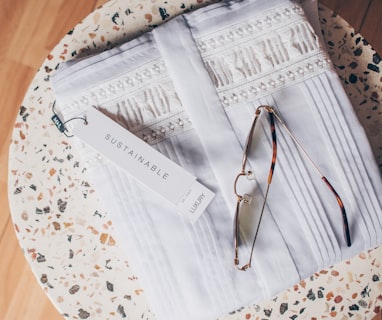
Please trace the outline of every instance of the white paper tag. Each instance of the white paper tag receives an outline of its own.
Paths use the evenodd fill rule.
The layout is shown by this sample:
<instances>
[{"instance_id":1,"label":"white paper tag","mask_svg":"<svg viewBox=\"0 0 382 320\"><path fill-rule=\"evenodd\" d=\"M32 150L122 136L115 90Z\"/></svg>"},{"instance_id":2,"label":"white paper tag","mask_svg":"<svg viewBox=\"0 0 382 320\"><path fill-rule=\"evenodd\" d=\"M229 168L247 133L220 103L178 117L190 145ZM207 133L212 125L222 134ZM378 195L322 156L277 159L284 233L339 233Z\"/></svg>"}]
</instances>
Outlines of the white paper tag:
<instances>
[{"instance_id":1,"label":"white paper tag","mask_svg":"<svg viewBox=\"0 0 382 320\"><path fill-rule=\"evenodd\" d=\"M72 133L93 148L130 174L131 176L162 196L177 207L177 211L188 219L193 222L197 220L214 197L214 193L198 182L195 177L177 164L156 150L95 108L90 108L85 115L88 123L79 122L73 130Z\"/></svg>"},{"instance_id":2,"label":"white paper tag","mask_svg":"<svg viewBox=\"0 0 382 320\"><path fill-rule=\"evenodd\" d=\"M187 217L191 222L195 222L201 215L207 207L214 197L214 193L208 189L203 185L196 180L195 180L188 190L177 205L178 212Z\"/></svg>"}]
</instances>

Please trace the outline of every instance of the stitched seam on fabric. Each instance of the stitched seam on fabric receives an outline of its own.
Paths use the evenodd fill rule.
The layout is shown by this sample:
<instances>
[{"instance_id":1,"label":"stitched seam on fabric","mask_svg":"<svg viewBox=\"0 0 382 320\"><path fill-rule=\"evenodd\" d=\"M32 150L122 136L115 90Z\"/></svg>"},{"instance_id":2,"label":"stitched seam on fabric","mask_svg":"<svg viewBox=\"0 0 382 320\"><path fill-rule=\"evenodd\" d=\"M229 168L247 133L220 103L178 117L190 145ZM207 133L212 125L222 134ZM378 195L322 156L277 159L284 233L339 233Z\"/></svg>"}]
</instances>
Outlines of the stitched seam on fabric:
<instances>
[{"instance_id":1,"label":"stitched seam on fabric","mask_svg":"<svg viewBox=\"0 0 382 320\"><path fill-rule=\"evenodd\" d=\"M338 163L341 163L341 159L340 152L345 156L345 151L342 145L336 132L333 133L329 126L328 127L329 123L322 123L322 127L326 136L328 141L330 141L331 149L332 150L331 155ZM352 185L357 185L353 172L353 168L350 168L350 174L346 174L341 165L337 170L341 171L343 178L348 182L348 186L352 194L356 194L356 191ZM324 100L322 96L317 89L318 86L324 86L321 80L319 85L314 82L308 86L310 91L318 92L320 100ZM320 118L324 117L329 121L330 117L325 116L323 113L324 110L327 116L328 109L322 110L316 106L316 111L320 114ZM358 198L354 198L353 201L356 200L356 206L360 209L367 207L364 201L359 202ZM368 235L369 247L371 243L371 236L370 232L368 228L365 229ZM369 223L365 222L365 225L375 229L374 224L369 221ZM365 219L366 217L362 214L361 216L363 221L367 221ZM330 126L335 126L335 124L330 121ZM322 101L321 105L326 105L325 101ZM371 219L370 214L367 218Z\"/></svg>"},{"instance_id":2,"label":"stitched seam on fabric","mask_svg":"<svg viewBox=\"0 0 382 320\"><path fill-rule=\"evenodd\" d=\"M212 266L209 273L205 273L205 280L209 291L215 288L211 296L219 296L222 298L218 300L224 310L226 304L232 303L233 296L228 300L227 294L233 290L227 291L224 290L226 287L221 279L215 277L216 274L221 274L221 272L215 272L217 268L216 259L220 260L221 258L218 252L216 244L212 235L212 231L209 225L209 220L204 215L202 216L204 223L196 223L194 227L194 233L192 239L197 240L198 244L198 252L202 253L204 258L202 260ZM159 143L158 148L160 152L173 159L183 167L189 168L188 159L183 151L182 145L176 148L172 145L172 140L168 140L164 143ZM204 238L204 241L200 241L200 236ZM207 249L205 246L207 243ZM197 228L198 232L195 231Z\"/></svg>"},{"instance_id":3,"label":"stitched seam on fabric","mask_svg":"<svg viewBox=\"0 0 382 320\"><path fill-rule=\"evenodd\" d=\"M349 141L351 134L349 130L346 135L344 131L344 127L340 126L339 129L330 116L326 125L328 132L330 129L328 128L329 122L334 129L336 136L330 135L332 138L333 147L335 150L338 162L341 158L337 150L334 146L339 146L344 156L350 154L353 159L350 159L346 158L346 162L355 164L355 166L350 166L351 174L346 175L355 181L355 185L360 186L362 185L364 190L373 190L373 189L369 182L368 186L365 185L365 181L362 177L362 174L366 174L366 170L362 170L365 168L361 168L356 164L364 162L359 160L359 153L356 160L354 159L355 153L349 148L353 141ZM378 233L375 228L378 223L381 227L381 222L376 215L370 214L373 212L377 212L381 211L379 204L375 202L375 197L371 198L368 191L365 196L369 198L367 202L363 196L362 199L363 206L367 212L362 211L362 216L367 215L372 222L369 226L374 229L374 233L378 238ZM334 97L332 90L326 78L325 82L320 78L320 84L328 90L329 89L332 93L328 98L331 104L338 104L337 100L333 101ZM344 123L346 119L339 119L340 114L336 113L332 116L337 118L338 123ZM352 190L353 194L356 194L352 187L353 183L348 185ZM368 231L370 237L371 245L375 242L372 241L370 232ZM338 130L342 131L342 134L337 133ZM330 113L326 106L326 112ZM347 148L348 152L345 152Z\"/></svg>"},{"instance_id":4,"label":"stitched seam on fabric","mask_svg":"<svg viewBox=\"0 0 382 320\"><path fill-rule=\"evenodd\" d=\"M324 259L321 246L320 245L321 242L318 242L316 233L313 230L311 224L307 222L306 215L302 213L298 219L303 219L303 225L308 226L309 232L302 231L306 237L307 241L309 242L312 249L311 252L319 252L321 258L321 262L314 255L314 258L318 264L322 264L323 266ZM274 218L275 224L278 228L282 238L293 262L295 267L296 271L301 278L301 273L296 262L294 257L288 245L281 228L279 226L276 219ZM285 179L284 183L288 185L287 188L296 201L296 205L297 205L300 211L299 212L303 213L301 203L297 199L294 186L289 179ZM283 163L278 163L277 166L281 172L280 176L286 177L285 170ZM315 239L314 243L310 239L312 234ZM275 100L274 102L273 97L268 97L273 100L271 105L275 105ZM273 218L272 210L270 212ZM268 100L265 104L269 104ZM284 149L280 145L279 148ZM269 139L270 144L272 139Z\"/></svg>"},{"instance_id":5,"label":"stitched seam on fabric","mask_svg":"<svg viewBox=\"0 0 382 320\"><path fill-rule=\"evenodd\" d=\"M295 202L300 210L298 216L298 218L302 220L302 225L307 225L314 238L314 242L310 241L313 248L316 247L322 260L317 262L323 266L326 264L330 250L326 243L325 232L323 232L324 226L318 219L316 212L324 208L317 209L318 201L314 186L310 181L306 181L305 177L309 176L306 164L298 149L285 133L283 130L278 127L279 144L281 160L285 156L285 160L278 163L279 168L287 178L287 180L290 185L289 190L294 197ZM300 190L304 190L304 192L300 193L293 192L297 189ZM283 163L287 163L289 170L286 170ZM306 216L309 212L310 219ZM307 239L311 239L306 233ZM290 175L285 174L289 171ZM289 159L293 159L293 161L288 161ZM311 252L317 252L315 249ZM274 101L271 105L275 105ZM317 260L318 256L314 256ZM314 207L312 209L311 203Z\"/></svg>"},{"instance_id":6,"label":"stitched seam on fabric","mask_svg":"<svg viewBox=\"0 0 382 320\"><path fill-rule=\"evenodd\" d=\"M146 251L147 250L151 251L150 256L155 257L150 259L152 264L158 267L152 266L150 268L146 268L146 270L151 270L155 269L160 270L165 264L168 271L170 269L170 265L165 257L156 255L159 252L165 252L165 250L158 250L154 248L151 244L155 243L157 247L160 243L154 235L154 231L148 227L148 215L142 215L136 214L134 210L130 210L129 214L137 217L142 223L134 223L130 220L130 227L135 228L136 230L135 235L143 234L151 239L149 240L143 241L147 244L142 248ZM168 289L161 292L162 296L164 292L170 293L166 301L169 309L172 313L176 307L172 302L171 296L179 296L179 292L174 288L174 283L175 279L169 277L166 272L160 279L156 278L156 280L160 282L162 287L167 287ZM129 182L128 184L126 179L122 179L122 175L117 174L111 174L111 176L116 177L116 175L119 182L121 186L121 190L117 187L115 191L122 190L130 190L129 195L134 197L135 201L135 205L141 206L140 212L144 212L148 210L144 206L144 202L139 200L139 196L133 187L132 188ZM142 243L142 241L145 237L139 239L136 243ZM116 195L120 198L121 197L121 193L117 191ZM113 185L117 186L118 185L112 180ZM139 226L140 230L136 229ZM152 230L148 233L147 230ZM153 275L152 271L149 272Z\"/></svg>"},{"instance_id":7,"label":"stitched seam on fabric","mask_svg":"<svg viewBox=\"0 0 382 320\"><path fill-rule=\"evenodd\" d=\"M204 224L197 222L194 227L192 236L189 238L197 241L197 245L193 242L194 247L199 249L197 251L201 253L203 256L202 260L213 268L205 269L210 273L204 272L204 278L206 282L206 288L211 294L211 296L219 296L218 302L222 305L220 307L224 309L224 302L229 303L230 300L222 298L222 292L224 292L221 279L214 277L214 275L219 273L215 272L216 266L213 252L217 253L216 249L215 247L215 252L212 248L213 237L211 235L211 231L205 225L208 221L204 214L201 218L204 220ZM182 146L175 148L173 145L171 140L167 140L166 143L162 143L158 145L160 152L173 159L180 165L187 168L188 166L183 162L188 160L183 151ZM218 290L220 286L221 290Z\"/></svg>"},{"instance_id":8,"label":"stitched seam on fabric","mask_svg":"<svg viewBox=\"0 0 382 320\"><path fill-rule=\"evenodd\" d=\"M352 153L351 145L355 146L354 139L352 133L349 129L349 126L339 126L335 127L333 123L333 125L336 129L341 131L346 143L341 143L344 149L346 145L348 149L353 158L353 163L355 163L356 172L359 174L354 176L358 177L361 181L362 186L363 185L364 189L374 190L369 182L367 187L365 184L365 179L362 179L362 176L367 175L367 170L365 169L365 165L364 161L360 161L360 154L358 148L356 148L357 153L353 152ZM370 212L375 212L382 211L379 202L375 203L377 197L370 197L369 191L366 195L369 199L369 201L365 201L365 204L371 205ZM331 88L331 94L330 96L332 104L339 104L335 95L334 94L329 82L327 81L323 86ZM337 123L346 123L346 120L341 113L335 113L335 117L337 117ZM382 228L381 220L378 220L380 227ZM332 117L328 121L334 122ZM323 84L323 81L320 77L319 79ZM355 173L353 171L353 176ZM369 179L366 181L370 181ZM357 184L360 185L360 183Z\"/></svg>"}]
</instances>

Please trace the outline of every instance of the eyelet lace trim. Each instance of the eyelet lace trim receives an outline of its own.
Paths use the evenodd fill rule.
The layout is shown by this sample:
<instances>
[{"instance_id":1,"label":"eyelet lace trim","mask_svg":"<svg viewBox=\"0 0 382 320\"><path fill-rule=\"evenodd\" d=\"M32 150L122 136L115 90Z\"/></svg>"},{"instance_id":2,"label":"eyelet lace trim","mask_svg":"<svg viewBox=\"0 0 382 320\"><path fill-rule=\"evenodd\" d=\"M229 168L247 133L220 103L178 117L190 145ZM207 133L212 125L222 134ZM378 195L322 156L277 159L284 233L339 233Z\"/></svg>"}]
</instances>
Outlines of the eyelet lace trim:
<instances>
[{"instance_id":1,"label":"eyelet lace trim","mask_svg":"<svg viewBox=\"0 0 382 320\"><path fill-rule=\"evenodd\" d=\"M197 38L196 42L206 68L214 84L223 105L227 107L242 102L248 102L262 97L283 88L305 80L326 70L330 64L328 58L320 47L318 39L309 23L302 18L304 13L300 6L292 4L286 8L284 3L282 7L274 8L247 21L230 26L206 36Z\"/></svg>"},{"instance_id":2,"label":"eyelet lace trim","mask_svg":"<svg viewBox=\"0 0 382 320\"><path fill-rule=\"evenodd\" d=\"M159 142L168 137L185 131L191 129L192 125L175 91L172 81L169 77L164 62L158 58L122 76L117 77L103 83L87 91L83 94L75 98L67 105L62 108L64 115L66 119L82 115L91 107L95 107L127 129L151 145Z\"/></svg>"},{"instance_id":3,"label":"eyelet lace trim","mask_svg":"<svg viewBox=\"0 0 382 320\"><path fill-rule=\"evenodd\" d=\"M250 102L290 85L303 81L325 71L331 64L320 47L318 39L310 25L303 17L303 10L297 4L291 4L287 7L283 6L271 9L246 21L228 26L216 32L195 39L203 61L223 105L227 107L244 102ZM105 81L75 98L67 105L63 107L65 119L83 115L88 108L95 106L130 131L150 144L155 144L166 138L191 129L192 125L175 90L163 59L159 57L121 76Z\"/></svg>"}]
</instances>

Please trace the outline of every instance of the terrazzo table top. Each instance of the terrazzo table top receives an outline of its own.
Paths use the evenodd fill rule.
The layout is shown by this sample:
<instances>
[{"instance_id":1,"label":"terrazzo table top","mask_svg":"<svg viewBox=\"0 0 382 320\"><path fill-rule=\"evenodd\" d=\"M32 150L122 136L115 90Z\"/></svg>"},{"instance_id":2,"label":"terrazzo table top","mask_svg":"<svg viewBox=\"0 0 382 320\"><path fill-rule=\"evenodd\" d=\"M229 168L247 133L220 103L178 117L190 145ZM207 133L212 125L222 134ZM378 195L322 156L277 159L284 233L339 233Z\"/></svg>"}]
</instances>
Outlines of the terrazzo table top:
<instances>
[{"instance_id":1,"label":"terrazzo table top","mask_svg":"<svg viewBox=\"0 0 382 320\"><path fill-rule=\"evenodd\" d=\"M97 198L97 193L87 181L86 170L70 140L58 131L51 120L54 97L49 79L55 68L61 62L106 49L133 38L178 14L205 4L204 0L166 1L112 0L88 16L64 37L46 59L37 73L26 94L15 124L10 148L9 167L9 194L12 216L16 233L27 260L39 282L51 300L64 317L71 319L156 319L146 300L144 289L139 282L138 273L130 267L128 257L124 256L116 237L112 222ZM316 273L268 301L234 310L221 319L381 319L382 315L382 246ZM382 163L381 60L362 36L358 34L344 21L324 7L320 7L320 20L328 50L369 139L382 173Z\"/></svg>"}]
</instances>

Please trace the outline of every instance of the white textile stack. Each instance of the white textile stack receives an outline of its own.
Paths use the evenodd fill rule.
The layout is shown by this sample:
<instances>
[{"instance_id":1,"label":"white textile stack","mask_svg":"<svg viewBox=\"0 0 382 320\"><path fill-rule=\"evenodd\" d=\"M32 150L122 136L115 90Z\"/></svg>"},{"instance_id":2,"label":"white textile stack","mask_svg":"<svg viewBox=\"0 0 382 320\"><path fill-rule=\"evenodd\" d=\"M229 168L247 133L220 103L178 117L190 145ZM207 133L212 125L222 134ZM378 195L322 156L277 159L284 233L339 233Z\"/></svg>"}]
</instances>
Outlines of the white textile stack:
<instances>
[{"instance_id":1,"label":"white textile stack","mask_svg":"<svg viewBox=\"0 0 382 320\"><path fill-rule=\"evenodd\" d=\"M62 64L52 79L57 108L64 120L86 115L87 110L94 106L190 172L217 195L200 218L193 225L177 214L173 206L109 161L97 158L97 152L86 146L79 151L89 164L89 177L119 232L119 241L133 267L140 277L153 310L159 319L212 319L243 306L269 298L321 269L382 243L381 178L363 129L358 122L347 97L315 31L305 13L315 22L315 10L304 11L296 2L284 0L245 0L221 2L178 17L130 42L92 57ZM252 268L244 272L234 269L233 227L236 199L233 190L234 179L241 167L244 145L256 107L262 104L273 106L340 194L346 208L353 244L349 248L344 241L341 214L335 199L282 128L276 127L279 148L274 176L255 247ZM253 210L248 218L242 217L240 254L243 263L250 252L258 209L255 204L262 203L272 150L267 121L263 116L248 162L255 172ZM315 4L306 0L310 9Z\"/></svg>"}]
</instances>

